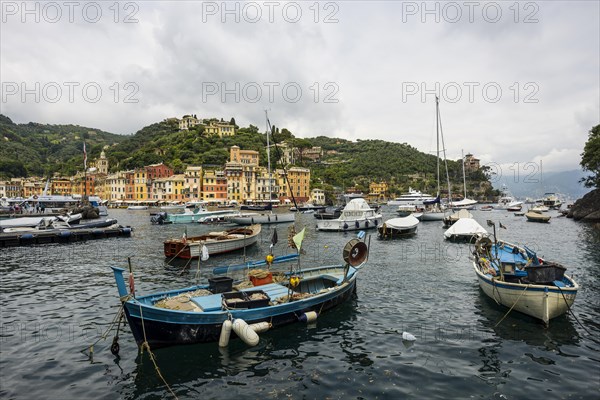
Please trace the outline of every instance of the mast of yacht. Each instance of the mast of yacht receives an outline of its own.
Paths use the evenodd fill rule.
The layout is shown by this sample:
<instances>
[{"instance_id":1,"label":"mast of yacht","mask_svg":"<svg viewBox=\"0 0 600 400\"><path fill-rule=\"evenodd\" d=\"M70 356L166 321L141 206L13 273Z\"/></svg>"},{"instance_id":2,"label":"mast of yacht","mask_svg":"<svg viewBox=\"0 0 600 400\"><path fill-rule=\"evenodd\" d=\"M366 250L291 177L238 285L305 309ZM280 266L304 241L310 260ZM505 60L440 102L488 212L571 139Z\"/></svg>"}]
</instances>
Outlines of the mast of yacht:
<instances>
[{"instance_id":1,"label":"mast of yacht","mask_svg":"<svg viewBox=\"0 0 600 400\"><path fill-rule=\"evenodd\" d=\"M272 185L271 172L270 151L270 142L269 138L270 134L269 129L269 124L267 110L265 109L266 126L267 146L267 150L268 172L268 189L269 195L268 204L271 205L272 195Z\"/></svg>"},{"instance_id":2,"label":"mast of yacht","mask_svg":"<svg viewBox=\"0 0 600 400\"><path fill-rule=\"evenodd\" d=\"M440 198L440 175L439 170L440 166L439 143L439 99L436 95L436 154L437 182L437 198Z\"/></svg>"},{"instance_id":3,"label":"mast of yacht","mask_svg":"<svg viewBox=\"0 0 600 400\"><path fill-rule=\"evenodd\" d=\"M451 187L449 176L447 160L446 154L445 143L443 135L443 130L441 126L441 118L438 117L439 123L440 130L440 134L442 139L442 143L444 158L444 162L446 174L447 183L448 187L448 204L451 208L452 204L452 200ZM439 105L438 106L438 115L439 117ZM439 184L439 176L438 178L438 186ZM438 102L439 103L439 99Z\"/></svg>"},{"instance_id":4,"label":"mast of yacht","mask_svg":"<svg viewBox=\"0 0 600 400\"><path fill-rule=\"evenodd\" d=\"M463 178L464 194L464 198L466 201L467 197L466 181L465 170L465 165L464 152L462 148L461 150L462 168L463 174Z\"/></svg>"}]
</instances>

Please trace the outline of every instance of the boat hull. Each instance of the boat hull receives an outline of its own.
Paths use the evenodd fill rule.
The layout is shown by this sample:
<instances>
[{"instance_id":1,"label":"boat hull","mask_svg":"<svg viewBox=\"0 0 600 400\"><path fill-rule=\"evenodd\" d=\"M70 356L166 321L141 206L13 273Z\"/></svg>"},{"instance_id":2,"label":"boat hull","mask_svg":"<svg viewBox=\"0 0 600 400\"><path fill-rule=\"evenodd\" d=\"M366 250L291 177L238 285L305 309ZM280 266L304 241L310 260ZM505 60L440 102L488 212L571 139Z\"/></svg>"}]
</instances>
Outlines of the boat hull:
<instances>
[{"instance_id":1,"label":"boat hull","mask_svg":"<svg viewBox=\"0 0 600 400\"><path fill-rule=\"evenodd\" d=\"M266 224L287 223L295 221L295 213L270 213L268 214L258 214L250 216L245 216L233 217L226 219L230 222L240 225Z\"/></svg>"},{"instance_id":2,"label":"boat hull","mask_svg":"<svg viewBox=\"0 0 600 400\"><path fill-rule=\"evenodd\" d=\"M406 228L398 229L400 228L394 228L386 227L384 223L383 225L378 227L378 232L380 237L384 239L390 239L406 237L416 234L417 230L417 226Z\"/></svg>"},{"instance_id":3,"label":"boat hull","mask_svg":"<svg viewBox=\"0 0 600 400\"><path fill-rule=\"evenodd\" d=\"M184 243L178 241L177 243L169 242L165 242L164 249L165 257L169 258L174 257L184 259L195 259L199 257L201 253L201 249L202 245L206 245L209 255L211 256L239 250L257 243L258 235L244 239L240 239L233 241L212 243L214 242L206 242Z\"/></svg>"},{"instance_id":4,"label":"boat hull","mask_svg":"<svg viewBox=\"0 0 600 400\"><path fill-rule=\"evenodd\" d=\"M317 224L317 230L324 231L351 231L369 229L375 229L382 221L382 216L378 216L374 218L354 220L320 220Z\"/></svg>"},{"instance_id":5,"label":"boat hull","mask_svg":"<svg viewBox=\"0 0 600 400\"><path fill-rule=\"evenodd\" d=\"M566 313L574 302L577 294L578 286L571 278L565 275L564 280L570 283L573 287L568 287L558 288L557 286L514 283L499 281L490 275L483 274L476 263L474 261L473 266L476 273L481 290L489 297L494 300L499 304L535 318L542 320L547 325L550 320Z\"/></svg>"},{"instance_id":6,"label":"boat hull","mask_svg":"<svg viewBox=\"0 0 600 400\"><path fill-rule=\"evenodd\" d=\"M245 309L235 309L201 312L190 312L169 310L147 305L136 300L129 300L124 302L125 314L132 332L136 341L140 347L146 340L152 349L176 345L183 345L218 341L220 335L223 322L231 318L239 318L250 324L262 322L269 322L275 328L299 321L302 314L309 311L314 311L320 314L348 301L356 291L356 273L353 273L347 282L323 293L303 299L271 306ZM262 289L260 286L251 289ZM232 332L232 338L237 336Z\"/></svg>"}]
</instances>

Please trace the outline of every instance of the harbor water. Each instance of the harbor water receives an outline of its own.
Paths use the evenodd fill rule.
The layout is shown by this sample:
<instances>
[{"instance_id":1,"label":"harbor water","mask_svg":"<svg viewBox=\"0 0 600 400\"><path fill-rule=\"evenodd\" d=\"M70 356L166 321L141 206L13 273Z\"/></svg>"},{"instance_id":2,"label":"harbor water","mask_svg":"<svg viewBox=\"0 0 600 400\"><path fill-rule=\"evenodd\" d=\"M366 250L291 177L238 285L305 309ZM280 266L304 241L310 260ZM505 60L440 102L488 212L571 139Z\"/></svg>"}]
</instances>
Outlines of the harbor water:
<instances>
[{"instance_id":1,"label":"harbor water","mask_svg":"<svg viewBox=\"0 0 600 400\"><path fill-rule=\"evenodd\" d=\"M154 351L161 374L179 399L395 399L474 398L521 399L526 398L597 399L600 393L600 230L559 216L554 210L550 224L532 223L507 211L472 212L480 224L490 230L485 220L500 222L507 229L497 229L499 238L532 248L543 258L560 262L581 286L571 313L552 320L549 327L527 316L509 311L481 293L470 259L469 245L444 242L441 222L421 222L415 237L384 242L371 230L369 262L359 273L356 298L321 316L313 324L294 324L260 334L260 344L251 348L236 338L223 350L214 343L165 348ZM121 306L110 266L126 267L130 256L138 295L206 282L214 267L264 259L269 250L273 226L264 225L258 244L243 252L213 257L206 261L168 261L163 254L164 239L224 229L216 225L151 225L148 211L110 210L109 216L135 229L131 238L114 238L68 244L54 244L2 249L0 253L0 399L157 399L174 398L157 374L148 353L140 354L127 325L119 333L120 357L110 354L114 331L101 338ZM356 233L317 232L312 214L298 214L295 229L307 228L300 262L303 266L342 264L342 248ZM288 224L277 225L279 243L274 247L276 256L292 252L287 246ZM395 216L392 208L382 207L385 219ZM414 342L403 341L403 331L416 337ZM88 357L90 345L97 341L92 357Z\"/></svg>"}]
</instances>

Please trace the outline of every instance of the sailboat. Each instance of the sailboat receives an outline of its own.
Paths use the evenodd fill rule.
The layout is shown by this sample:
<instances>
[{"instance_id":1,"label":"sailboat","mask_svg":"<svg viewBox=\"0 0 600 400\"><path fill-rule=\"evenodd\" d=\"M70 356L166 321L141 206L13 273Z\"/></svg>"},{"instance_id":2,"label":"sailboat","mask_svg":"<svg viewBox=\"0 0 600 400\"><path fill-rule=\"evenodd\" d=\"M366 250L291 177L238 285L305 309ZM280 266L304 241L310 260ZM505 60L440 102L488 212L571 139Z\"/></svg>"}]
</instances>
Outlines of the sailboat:
<instances>
[{"instance_id":1,"label":"sailboat","mask_svg":"<svg viewBox=\"0 0 600 400\"><path fill-rule=\"evenodd\" d=\"M436 95L436 146L437 176L437 195L435 199L430 201L422 201L426 208L421 217L421 221L442 221L445 217L445 208L441 205L440 194L440 162L439 151L440 127L439 99ZM442 144L444 148L444 161L446 168L446 174L448 185L448 195L451 200L451 192L445 154L445 147L442 135Z\"/></svg>"},{"instance_id":2,"label":"sailboat","mask_svg":"<svg viewBox=\"0 0 600 400\"><path fill-rule=\"evenodd\" d=\"M261 213L245 213L225 219L229 222L241 225L268 224L295 222L295 214L291 212L283 213L274 213L271 211ZM272 203L272 188L273 180L271 171L270 150L270 140L269 138L271 133L270 124L266 109L265 111L266 123L267 133L266 131L267 141L267 151L268 173L268 185L269 199L268 201L269 207ZM287 174L285 178L287 181Z\"/></svg>"},{"instance_id":3,"label":"sailboat","mask_svg":"<svg viewBox=\"0 0 600 400\"><path fill-rule=\"evenodd\" d=\"M468 199L467 194L466 184L465 165L464 153L461 149L462 163L463 177L464 197L462 200L455 202L451 203L453 210L457 211L461 209L470 210L474 208L477 203L477 200Z\"/></svg>"}]
</instances>

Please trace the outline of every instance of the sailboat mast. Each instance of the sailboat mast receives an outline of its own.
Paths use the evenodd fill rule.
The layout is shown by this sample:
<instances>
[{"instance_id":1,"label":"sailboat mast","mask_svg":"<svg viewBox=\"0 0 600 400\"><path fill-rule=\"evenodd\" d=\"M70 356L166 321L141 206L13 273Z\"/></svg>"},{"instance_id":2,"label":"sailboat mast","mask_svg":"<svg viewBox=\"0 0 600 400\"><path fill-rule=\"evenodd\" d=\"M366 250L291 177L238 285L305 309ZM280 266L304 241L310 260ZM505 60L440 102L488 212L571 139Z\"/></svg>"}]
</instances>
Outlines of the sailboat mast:
<instances>
[{"instance_id":1,"label":"sailboat mast","mask_svg":"<svg viewBox=\"0 0 600 400\"><path fill-rule=\"evenodd\" d=\"M270 153L270 143L269 138L270 134L269 130L269 126L267 110L265 110L266 126L267 146L267 150L268 172L268 180L269 204L271 204L272 196L271 170Z\"/></svg>"},{"instance_id":2,"label":"sailboat mast","mask_svg":"<svg viewBox=\"0 0 600 400\"><path fill-rule=\"evenodd\" d=\"M436 164L437 172L437 195L439 198L440 194L440 177L439 170L440 166L439 149L439 99L436 95L436 160L437 166Z\"/></svg>"},{"instance_id":3,"label":"sailboat mast","mask_svg":"<svg viewBox=\"0 0 600 400\"><path fill-rule=\"evenodd\" d=\"M463 177L464 195L464 199L467 199L466 179L465 172L465 163L464 152L461 148L462 167L463 173Z\"/></svg>"}]
</instances>

